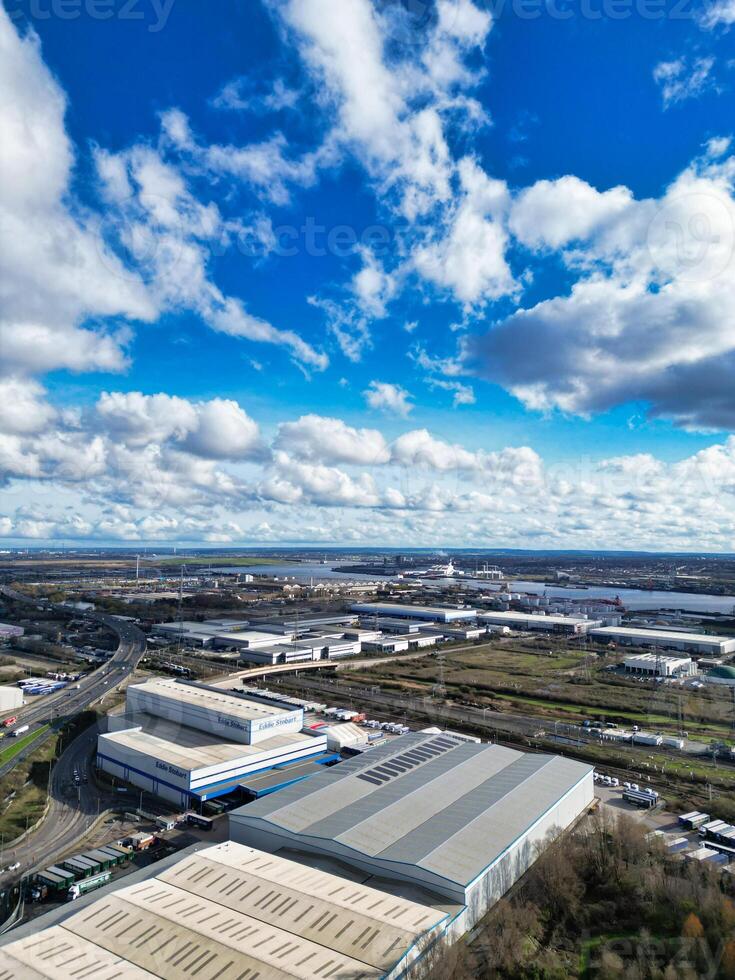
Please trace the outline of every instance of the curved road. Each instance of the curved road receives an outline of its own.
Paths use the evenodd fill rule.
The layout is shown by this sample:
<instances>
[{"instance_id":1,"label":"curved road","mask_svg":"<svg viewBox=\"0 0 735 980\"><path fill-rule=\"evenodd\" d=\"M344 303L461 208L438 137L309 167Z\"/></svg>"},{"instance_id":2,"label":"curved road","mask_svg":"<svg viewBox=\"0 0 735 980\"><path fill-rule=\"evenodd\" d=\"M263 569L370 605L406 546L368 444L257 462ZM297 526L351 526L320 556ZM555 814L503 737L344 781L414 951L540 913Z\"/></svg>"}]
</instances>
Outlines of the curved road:
<instances>
[{"instance_id":1,"label":"curved road","mask_svg":"<svg viewBox=\"0 0 735 980\"><path fill-rule=\"evenodd\" d=\"M29 725L32 732L35 727L45 724L58 725L69 720L86 709L105 694L113 690L132 674L146 650L146 637L134 624L114 616L100 613L83 613L82 617L102 623L117 634L119 642L117 649L109 661L89 674L79 682L78 687L71 685L56 694L42 697L17 710L19 725ZM0 768L0 778L6 774L25 756L41 744L45 736L41 736L11 760ZM13 600L36 606L45 604L6 587L0 587L0 592ZM81 613L54 604L55 610L79 617Z\"/></svg>"},{"instance_id":2,"label":"curved road","mask_svg":"<svg viewBox=\"0 0 735 980\"><path fill-rule=\"evenodd\" d=\"M17 844L4 848L0 857L0 890L10 886L27 873L50 866L60 855L74 847L76 841L86 833L100 814L121 803L110 794L102 792L89 782L78 787L74 786L74 771L78 770L83 779L91 780L93 752L96 746L97 728L92 726L74 740L58 759L52 770L48 813L37 829ZM11 872L4 869L19 863L19 868Z\"/></svg>"}]
</instances>

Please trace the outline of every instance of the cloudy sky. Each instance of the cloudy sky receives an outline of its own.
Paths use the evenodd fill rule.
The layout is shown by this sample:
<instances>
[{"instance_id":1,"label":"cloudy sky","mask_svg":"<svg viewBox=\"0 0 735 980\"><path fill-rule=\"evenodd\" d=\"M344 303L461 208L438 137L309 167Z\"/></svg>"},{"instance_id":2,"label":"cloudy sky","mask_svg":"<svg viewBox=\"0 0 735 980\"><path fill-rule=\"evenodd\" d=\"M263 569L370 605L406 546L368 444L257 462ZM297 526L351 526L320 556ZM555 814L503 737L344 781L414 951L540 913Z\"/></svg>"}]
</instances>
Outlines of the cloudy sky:
<instances>
[{"instance_id":1,"label":"cloudy sky","mask_svg":"<svg viewBox=\"0 0 735 980\"><path fill-rule=\"evenodd\" d=\"M312 544L588 548L735 551L735 63L735 0L337 0L5 0L0 22L0 546L54 542L237 545Z\"/></svg>"}]
</instances>

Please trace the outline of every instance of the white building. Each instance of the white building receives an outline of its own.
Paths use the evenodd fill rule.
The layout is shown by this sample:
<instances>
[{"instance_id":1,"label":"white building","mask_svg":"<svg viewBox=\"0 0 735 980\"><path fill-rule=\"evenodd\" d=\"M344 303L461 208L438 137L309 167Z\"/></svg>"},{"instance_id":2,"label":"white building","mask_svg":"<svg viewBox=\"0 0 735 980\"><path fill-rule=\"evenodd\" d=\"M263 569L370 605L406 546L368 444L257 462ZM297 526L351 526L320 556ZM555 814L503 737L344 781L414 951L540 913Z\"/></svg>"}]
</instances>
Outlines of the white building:
<instances>
[{"instance_id":1,"label":"white building","mask_svg":"<svg viewBox=\"0 0 735 980\"><path fill-rule=\"evenodd\" d=\"M683 677L695 675L698 670L690 657L676 657L651 654L643 654L633 657L628 657L623 661L626 672L634 674L667 677Z\"/></svg>"},{"instance_id":2,"label":"white building","mask_svg":"<svg viewBox=\"0 0 735 980\"><path fill-rule=\"evenodd\" d=\"M237 790L245 777L285 764L318 757L326 752L326 736L311 730L303 731L303 707L250 693L248 695L195 683L159 679L128 687L126 715L108 715L109 731L99 735L97 745L97 766L109 775L183 807Z\"/></svg>"},{"instance_id":3,"label":"white building","mask_svg":"<svg viewBox=\"0 0 735 980\"><path fill-rule=\"evenodd\" d=\"M127 689L126 710L129 716L141 712L232 741L248 744L259 742L275 734L288 734L300 731L303 726L303 710L250 696L246 696L190 681L158 678L136 685L132 685Z\"/></svg>"},{"instance_id":4,"label":"white building","mask_svg":"<svg viewBox=\"0 0 735 980\"><path fill-rule=\"evenodd\" d=\"M4 713L18 708L23 706L24 702L22 688L15 686L0 686L0 713Z\"/></svg>"},{"instance_id":5,"label":"white building","mask_svg":"<svg viewBox=\"0 0 735 980\"><path fill-rule=\"evenodd\" d=\"M496 611L478 614L477 618L479 622L499 626L505 626L511 629L519 630L551 632L555 633L582 634L587 633L590 629L600 625L600 620L590 620L585 618L557 615L547 615L536 613L527 613L512 611Z\"/></svg>"},{"instance_id":6,"label":"white building","mask_svg":"<svg viewBox=\"0 0 735 980\"><path fill-rule=\"evenodd\" d=\"M444 623L462 620L474 620L477 616L477 610L468 608L445 607L441 606L432 607L378 602L374 603L360 603L350 606L351 610L362 615L394 617L435 621Z\"/></svg>"},{"instance_id":7,"label":"white building","mask_svg":"<svg viewBox=\"0 0 735 980\"><path fill-rule=\"evenodd\" d=\"M735 638L667 630L615 626L590 629L590 637L600 642L611 642L639 646L678 650L710 656L722 656L735 652Z\"/></svg>"},{"instance_id":8,"label":"white building","mask_svg":"<svg viewBox=\"0 0 735 980\"><path fill-rule=\"evenodd\" d=\"M396 888L420 888L462 907L454 922L461 933L478 921L531 865L547 835L567 828L592 804L594 793L592 766L557 756L523 753L498 745L473 744L445 734L413 733L401 737L229 814L231 839L272 852L282 849L331 858L365 874L396 881Z\"/></svg>"},{"instance_id":9,"label":"white building","mask_svg":"<svg viewBox=\"0 0 735 980\"><path fill-rule=\"evenodd\" d=\"M0 623L0 641L9 639L19 637L24 635L24 628L13 624L8 624Z\"/></svg>"}]
</instances>

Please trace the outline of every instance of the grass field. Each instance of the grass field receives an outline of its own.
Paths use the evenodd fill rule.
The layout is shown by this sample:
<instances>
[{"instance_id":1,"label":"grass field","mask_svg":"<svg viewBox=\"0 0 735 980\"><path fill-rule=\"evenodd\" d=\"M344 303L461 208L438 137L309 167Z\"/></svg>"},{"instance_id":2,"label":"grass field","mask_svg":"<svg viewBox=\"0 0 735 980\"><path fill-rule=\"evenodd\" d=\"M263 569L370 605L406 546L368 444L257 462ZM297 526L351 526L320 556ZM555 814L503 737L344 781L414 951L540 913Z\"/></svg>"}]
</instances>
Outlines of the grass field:
<instances>
[{"instance_id":1,"label":"grass field","mask_svg":"<svg viewBox=\"0 0 735 980\"><path fill-rule=\"evenodd\" d=\"M555 639L551 650L547 639L537 641L497 640L467 650L444 649L444 680L451 697L501 711L517 709L518 713L538 715L540 721L556 718L579 722L597 719L675 733L681 726L694 738L732 742L735 737L733 704L726 692L714 689L696 690L642 684L603 670L616 659L576 648ZM359 684L380 683L388 688L410 690L414 693L428 693L437 680L437 662L433 655L422 659L386 664L350 673L350 680Z\"/></svg>"},{"instance_id":2,"label":"grass field","mask_svg":"<svg viewBox=\"0 0 735 980\"><path fill-rule=\"evenodd\" d=\"M2 749L0 749L0 765L4 765L13 758L27 746L49 730L50 725L46 725L20 738L7 738L2 740Z\"/></svg>"}]
</instances>

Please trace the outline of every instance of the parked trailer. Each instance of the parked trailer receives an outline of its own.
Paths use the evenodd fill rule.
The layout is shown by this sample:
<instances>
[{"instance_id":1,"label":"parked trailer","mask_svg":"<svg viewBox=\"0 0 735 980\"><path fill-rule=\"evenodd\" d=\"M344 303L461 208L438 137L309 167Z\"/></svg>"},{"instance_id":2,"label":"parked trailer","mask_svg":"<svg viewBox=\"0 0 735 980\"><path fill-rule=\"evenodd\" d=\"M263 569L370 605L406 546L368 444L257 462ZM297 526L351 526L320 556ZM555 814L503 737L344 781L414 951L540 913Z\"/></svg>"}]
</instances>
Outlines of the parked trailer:
<instances>
[{"instance_id":1,"label":"parked trailer","mask_svg":"<svg viewBox=\"0 0 735 980\"><path fill-rule=\"evenodd\" d=\"M623 792L623 799L632 804L641 808L653 808L658 804L659 800L658 796L644 791L630 789Z\"/></svg>"},{"instance_id":2,"label":"parked trailer","mask_svg":"<svg viewBox=\"0 0 735 980\"><path fill-rule=\"evenodd\" d=\"M710 815L706 813L697 811L694 811L679 817L679 822L693 830L698 828L710 821Z\"/></svg>"},{"instance_id":3,"label":"parked trailer","mask_svg":"<svg viewBox=\"0 0 735 980\"><path fill-rule=\"evenodd\" d=\"M671 853L677 853L686 850L690 843L686 837L681 837L666 843L667 850Z\"/></svg>"},{"instance_id":4,"label":"parked trailer","mask_svg":"<svg viewBox=\"0 0 735 980\"><path fill-rule=\"evenodd\" d=\"M715 819L699 827L699 836L703 838L709 836L710 834L714 834L728 826L726 822L720 819Z\"/></svg>"},{"instance_id":5,"label":"parked trailer","mask_svg":"<svg viewBox=\"0 0 735 980\"><path fill-rule=\"evenodd\" d=\"M71 901L76 899L87 893L103 886L109 882L111 878L111 873L109 870L77 882L69 888L67 895L67 900Z\"/></svg>"},{"instance_id":6,"label":"parked trailer","mask_svg":"<svg viewBox=\"0 0 735 980\"><path fill-rule=\"evenodd\" d=\"M184 820L187 824L206 830L211 830L214 825L213 821L211 818L191 812L185 814Z\"/></svg>"}]
</instances>

